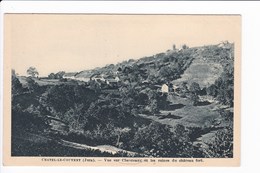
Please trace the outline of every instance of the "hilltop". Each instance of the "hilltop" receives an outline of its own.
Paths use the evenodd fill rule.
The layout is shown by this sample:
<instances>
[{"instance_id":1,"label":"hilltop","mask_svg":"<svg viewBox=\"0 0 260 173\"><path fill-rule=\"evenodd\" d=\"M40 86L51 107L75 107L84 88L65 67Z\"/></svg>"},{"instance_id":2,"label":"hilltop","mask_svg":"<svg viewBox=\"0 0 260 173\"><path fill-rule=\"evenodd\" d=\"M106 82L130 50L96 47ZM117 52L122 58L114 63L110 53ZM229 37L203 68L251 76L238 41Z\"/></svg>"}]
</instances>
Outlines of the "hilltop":
<instances>
[{"instance_id":1,"label":"hilltop","mask_svg":"<svg viewBox=\"0 0 260 173\"><path fill-rule=\"evenodd\" d=\"M123 81L129 80L134 82L138 82L145 81L155 84L160 84L172 82L175 84L186 82L190 85L191 83L196 82L203 87L207 87L214 83L216 79L220 76L223 71L223 66L222 62L226 59L230 58L232 60L231 54L233 54L234 48L234 44L226 43L221 43L221 44L191 48L185 47L179 50L175 49L170 50L150 56L145 57L135 60L131 59L120 63L107 65L107 66L89 70L82 71L76 74L74 78L89 78L95 74L99 74L119 76Z\"/></svg>"}]
</instances>

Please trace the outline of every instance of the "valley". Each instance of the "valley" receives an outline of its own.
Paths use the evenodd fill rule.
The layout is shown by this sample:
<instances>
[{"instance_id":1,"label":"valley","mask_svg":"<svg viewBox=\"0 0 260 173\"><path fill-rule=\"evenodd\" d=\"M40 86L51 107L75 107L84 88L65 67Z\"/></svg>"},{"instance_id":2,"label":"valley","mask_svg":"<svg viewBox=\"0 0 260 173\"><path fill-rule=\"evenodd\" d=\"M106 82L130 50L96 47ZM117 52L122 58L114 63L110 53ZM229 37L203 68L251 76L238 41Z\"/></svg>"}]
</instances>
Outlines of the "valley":
<instances>
[{"instance_id":1,"label":"valley","mask_svg":"<svg viewBox=\"0 0 260 173\"><path fill-rule=\"evenodd\" d=\"M75 156L89 156L100 157L104 156L119 157L177 157L188 158L193 157L197 158L210 157L232 157L233 137L233 100L234 76L233 65L234 44L226 43L223 45L211 45L191 48L185 47L179 50L173 50L135 60L131 59L123 62L80 72L64 72L52 73L45 77L39 77L35 75L27 76L20 76L12 72L12 156L19 156L26 155L35 156L51 155L56 156L64 155ZM224 139L228 140L223 146L219 144ZM50 147L54 148L49 152L45 151ZM33 149L27 152L29 146Z\"/></svg>"}]
</instances>

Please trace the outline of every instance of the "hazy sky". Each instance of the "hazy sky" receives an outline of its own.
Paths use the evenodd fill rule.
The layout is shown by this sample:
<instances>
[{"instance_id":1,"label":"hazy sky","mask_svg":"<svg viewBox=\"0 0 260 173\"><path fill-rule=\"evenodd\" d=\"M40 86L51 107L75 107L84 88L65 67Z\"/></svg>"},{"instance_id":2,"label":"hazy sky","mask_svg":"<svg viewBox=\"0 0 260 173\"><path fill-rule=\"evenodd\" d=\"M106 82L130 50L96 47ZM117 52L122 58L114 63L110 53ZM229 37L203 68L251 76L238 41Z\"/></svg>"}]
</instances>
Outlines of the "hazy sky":
<instances>
[{"instance_id":1,"label":"hazy sky","mask_svg":"<svg viewBox=\"0 0 260 173\"><path fill-rule=\"evenodd\" d=\"M70 15L30 14L12 14L5 16L5 49L9 49L8 55L11 59L11 66L21 75L25 75L28 67L33 66L37 68L41 76L45 76L52 72L64 71L71 72L85 70L112 63L120 62L131 58L135 59L156 54L171 49L174 43L178 47L182 44L186 44L190 47L211 44L216 44L222 41L227 40L234 42L237 40L240 33L240 16L206 16L198 15L194 16L186 15L92 15Z\"/></svg>"}]
</instances>

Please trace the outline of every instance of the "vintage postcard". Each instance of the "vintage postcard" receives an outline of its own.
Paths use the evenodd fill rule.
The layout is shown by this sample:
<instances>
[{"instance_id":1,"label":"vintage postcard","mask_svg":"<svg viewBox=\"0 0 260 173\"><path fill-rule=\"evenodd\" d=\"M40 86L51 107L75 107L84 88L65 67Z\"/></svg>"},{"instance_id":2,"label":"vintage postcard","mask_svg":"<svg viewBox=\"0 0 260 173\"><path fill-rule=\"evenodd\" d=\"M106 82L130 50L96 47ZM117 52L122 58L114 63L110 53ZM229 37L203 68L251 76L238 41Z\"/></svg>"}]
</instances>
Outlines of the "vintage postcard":
<instances>
[{"instance_id":1,"label":"vintage postcard","mask_svg":"<svg viewBox=\"0 0 260 173\"><path fill-rule=\"evenodd\" d=\"M240 166L240 73L241 39L241 15L170 15L82 14L4 14L4 21L4 165L81 166Z\"/></svg>"}]
</instances>

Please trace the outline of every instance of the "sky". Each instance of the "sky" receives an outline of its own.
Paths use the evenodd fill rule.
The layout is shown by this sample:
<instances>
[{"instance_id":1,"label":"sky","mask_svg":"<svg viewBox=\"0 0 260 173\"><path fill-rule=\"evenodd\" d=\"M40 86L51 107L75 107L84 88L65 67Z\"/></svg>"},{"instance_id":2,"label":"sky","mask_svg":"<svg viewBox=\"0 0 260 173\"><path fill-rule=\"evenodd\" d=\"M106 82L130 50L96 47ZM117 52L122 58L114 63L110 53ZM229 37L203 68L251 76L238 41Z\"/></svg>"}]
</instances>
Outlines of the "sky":
<instances>
[{"instance_id":1,"label":"sky","mask_svg":"<svg viewBox=\"0 0 260 173\"><path fill-rule=\"evenodd\" d=\"M37 14L5 14L5 40L4 44L6 53L4 58L10 58L11 62L11 68L15 70L19 75L26 75L26 70L31 66L35 66L41 76L46 76L51 73L60 71L73 72L77 72L107 65L108 64L120 62L130 59L136 59L166 51L176 44L177 48L186 43L189 47L200 46L211 44L216 44L226 40L236 43L240 37L241 29L240 16L222 15L124 15L95 15Z\"/></svg>"}]
</instances>

